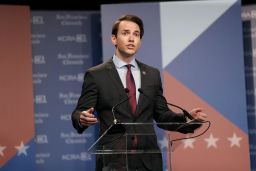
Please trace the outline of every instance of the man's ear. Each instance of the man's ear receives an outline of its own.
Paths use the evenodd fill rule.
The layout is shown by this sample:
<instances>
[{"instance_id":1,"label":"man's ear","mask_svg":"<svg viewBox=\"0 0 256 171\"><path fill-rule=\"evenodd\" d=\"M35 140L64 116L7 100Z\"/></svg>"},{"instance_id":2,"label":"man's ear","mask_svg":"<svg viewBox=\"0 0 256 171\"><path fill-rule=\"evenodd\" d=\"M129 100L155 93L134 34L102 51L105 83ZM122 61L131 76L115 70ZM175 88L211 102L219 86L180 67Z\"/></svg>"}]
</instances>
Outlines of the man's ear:
<instances>
[{"instance_id":1,"label":"man's ear","mask_svg":"<svg viewBox=\"0 0 256 171\"><path fill-rule=\"evenodd\" d=\"M112 35L111 40L113 45L116 46L117 42L116 41L116 36L114 35Z\"/></svg>"}]
</instances>

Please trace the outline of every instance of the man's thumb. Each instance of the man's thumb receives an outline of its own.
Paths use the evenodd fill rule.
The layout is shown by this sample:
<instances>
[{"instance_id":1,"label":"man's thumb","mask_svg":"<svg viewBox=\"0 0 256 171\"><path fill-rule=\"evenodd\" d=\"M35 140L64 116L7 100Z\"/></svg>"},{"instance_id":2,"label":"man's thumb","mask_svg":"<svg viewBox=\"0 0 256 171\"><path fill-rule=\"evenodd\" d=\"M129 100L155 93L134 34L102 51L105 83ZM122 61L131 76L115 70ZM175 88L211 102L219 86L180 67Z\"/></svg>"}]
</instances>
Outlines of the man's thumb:
<instances>
[{"instance_id":1,"label":"man's thumb","mask_svg":"<svg viewBox=\"0 0 256 171\"><path fill-rule=\"evenodd\" d=\"M94 111L94 108L92 107L90 108L89 108L88 112L91 113L95 112Z\"/></svg>"}]
</instances>

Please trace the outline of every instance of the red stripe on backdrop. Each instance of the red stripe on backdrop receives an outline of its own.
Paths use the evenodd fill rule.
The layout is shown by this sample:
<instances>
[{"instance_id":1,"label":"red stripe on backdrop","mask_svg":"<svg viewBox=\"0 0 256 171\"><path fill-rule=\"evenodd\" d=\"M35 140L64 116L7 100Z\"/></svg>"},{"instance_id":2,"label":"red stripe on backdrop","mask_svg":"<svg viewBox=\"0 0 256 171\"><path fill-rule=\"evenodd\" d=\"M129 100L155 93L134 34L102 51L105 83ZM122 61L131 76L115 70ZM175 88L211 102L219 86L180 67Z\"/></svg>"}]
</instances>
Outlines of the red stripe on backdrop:
<instances>
[{"instance_id":1,"label":"red stripe on backdrop","mask_svg":"<svg viewBox=\"0 0 256 171\"><path fill-rule=\"evenodd\" d=\"M0 56L0 116L0 166L2 166L17 153L17 148L14 146L20 146L22 142L25 144L34 137L34 121L33 98L32 68L31 34L30 21L30 14L29 7L23 6L14 6L2 5L0 8L0 20L1 24L0 33L0 45L1 49Z\"/></svg>"},{"instance_id":2,"label":"red stripe on backdrop","mask_svg":"<svg viewBox=\"0 0 256 171\"><path fill-rule=\"evenodd\" d=\"M211 122L211 127L205 134L197 138L176 142L173 147L175 152L172 152L172 171L182 171L191 170L203 171L207 170L210 171L223 170L242 171L240 170L249 171L250 169L248 135L231 122L209 104L195 94L172 76L168 72L164 72L164 88L165 95L168 101L184 107L188 111L196 107L203 107L204 112L208 114L208 118ZM185 135L179 135L168 132L173 139L181 136L185 137ZM195 134L199 133L204 130L198 130Z\"/></svg>"}]
</instances>

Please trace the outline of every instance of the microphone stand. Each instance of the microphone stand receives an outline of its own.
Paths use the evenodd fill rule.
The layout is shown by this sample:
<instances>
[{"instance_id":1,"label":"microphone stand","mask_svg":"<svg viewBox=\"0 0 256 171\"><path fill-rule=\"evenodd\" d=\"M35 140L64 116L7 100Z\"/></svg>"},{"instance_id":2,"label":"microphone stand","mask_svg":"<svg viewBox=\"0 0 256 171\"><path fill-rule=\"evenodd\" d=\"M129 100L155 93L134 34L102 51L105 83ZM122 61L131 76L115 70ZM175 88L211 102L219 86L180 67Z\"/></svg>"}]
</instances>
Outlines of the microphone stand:
<instances>
[{"instance_id":1,"label":"microphone stand","mask_svg":"<svg viewBox=\"0 0 256 171\"><path fill-rule=\"evenodd\" d=\"M115 112L117 107L128 100L129 100L130 97L124 97L126 98L122 100L118 103L112 107L113 122L114 125L118 123L118 121L115 116L117 114ZM126 88L125 87L125 92L127 93L130 91Z\"/></svg>"},{"instance_id":2,"label":"microphone stand","mask_svg":"<svg viewBox=\"0 0 256 171\"><path fill-rule=\"evenodd\" d=\"M118 103L112 107L113 123L113 124L108 127L96 141L92 144L88 150L89 152L103 137L107 134L122 133L126 133L124 132L126 131L124 126L120 123L118 121L115 116L116 113L115 112L117 107L128 100L129 100L130 97L126 97ZM125 91L127 93L130 91L126 88ZM119 137L117 138L116 137L113 141L109 141L112 142L119 138L121 137Z\"/></svg>"}]
</instances>

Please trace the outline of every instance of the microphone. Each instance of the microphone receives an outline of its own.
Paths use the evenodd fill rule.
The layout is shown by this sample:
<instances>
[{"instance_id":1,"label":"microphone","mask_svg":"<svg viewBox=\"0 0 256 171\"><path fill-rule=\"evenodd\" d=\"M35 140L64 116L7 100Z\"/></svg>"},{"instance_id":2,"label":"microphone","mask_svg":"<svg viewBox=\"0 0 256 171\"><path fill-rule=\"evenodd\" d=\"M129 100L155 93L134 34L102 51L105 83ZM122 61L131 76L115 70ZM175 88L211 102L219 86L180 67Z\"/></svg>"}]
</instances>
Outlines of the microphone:
<instances>
[{"instance_id":1,"label":"microphone","mask_svg":"<svg viewBox=\"0 0 256 171\"><path fill-rule=\"evenodd\" d=\"M115 124L119 123L118 122L115 116L115 112L117 108L118 107L122 104L128 100L129 100L130 97L128 97L130 96L126 97L118 103L112 107L112 110L113 120L114 118L113 123ZM129 93L129 89L127 88L124 89L126 93Z\"/></svg>"},{"instance_id":2,"label":"microphone","mask_svg":"<svg viewBox=\"0 0 256 171\"><path fill-rule=\"evenodd\" d=\"M194 120L194 119L189 113L189 112L179 106L176 105L171 103L166 102L166 104L171 105L169 106L173 106L180 109L181 111L182 109L182 111L186 117L190 119L190 120Z\"/></svg>"},{"instance_id":3,"label":"microphone","mask_svg":"<svg viewBox=\"0 0 256 171\"><path fill-rule=\"evenodd\" d=\"M125 88L125 92L128 93L129 93L129 89L127 88Z\"/></svg>"},{"instance_id":4,"label":"microphone","mask_svg":"<svg viewBox=\"0 0 256 171\"><path fill-rule=\"evenodd\" d=\"M182 110L182 111L185 116L186 117L190 119L191 121L184 124L183 122L182 125L179 126L174 130L182 133L193 133L195 129L196 129L200 127L201 127L203 122L199 121L200 120L195 119L190 115L188 111L181 107L177 105L171 103L165 102L164 103L166 104L177 108L181 110ZM139 87L138 91L145 96L153 101L155 100L151 98L140 88Z\"/></svg>"},{"instance_id":5,"label":"microphone","mask_svg":"<svg viewBox=\"0 0 256 171\"><path fill-rule=\"evenodd\" d=\"M171 103L165 102L165 103L169 105L177 108L181 110L182 110L182 111L186 117L190 119L191 120L195 119L190 115L188 111L187 111L181 107L177 105ZM152 99L148 96L147 96L141 88L139 88L138 91L142 94L146 96L147 98Z\"/></svg>"}]
</instances>

